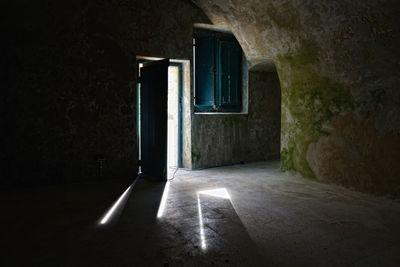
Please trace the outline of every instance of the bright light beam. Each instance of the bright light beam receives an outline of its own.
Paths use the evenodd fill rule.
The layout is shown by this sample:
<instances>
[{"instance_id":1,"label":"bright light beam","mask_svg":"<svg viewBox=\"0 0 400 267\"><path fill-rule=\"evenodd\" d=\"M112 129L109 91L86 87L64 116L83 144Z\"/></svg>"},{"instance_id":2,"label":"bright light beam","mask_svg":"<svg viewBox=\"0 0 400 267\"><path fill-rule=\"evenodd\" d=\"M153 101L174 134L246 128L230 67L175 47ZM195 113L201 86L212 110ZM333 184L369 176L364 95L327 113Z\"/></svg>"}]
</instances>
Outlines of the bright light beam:
<instances>
[{"instance_id":1,"label":"bright light beam","mask_svg":"<svg viewBox=\"0 0 400 267\"><path fill-rule=\"evenodd\" d=\"M200 191L199 190L198 194L202 194L211 196L226 199L231 199L231 198L226 188L218 188L216 189Z\"/></svg>"},{"instance_id":2,"label":"bright light beam","mask_svg":"<svg viewBox=\"0 0 400 267\"><path fill-rule=\"evenodd\" d=\"M197 193L198 208L199 218L200 231L201 247L204 251L206 249L206 245L204 231L203 218L202 213L200 200L199 193Z\"/></svg>"},{"instance_id":3,"label":"bright light beam","mask_svg":"<svg viewBox=\"0 0 400 267\"><path fill-rule=\"evenodd\" d=\"M161 218L163 215L165 209L166 203L168 196L169 192L170 182L168 181L165 186L162 197L158 211L157 216L157 218Z\"/></svg>"},{"instance_id":4,"label":"bright light beam","mask_svg":"<svg viewBox=\"0 0 400 267\"><path fill-rule=\"evenodd\" d=\"M136 181L135 179L135 182L130 185L119 198L110 209L100 222L100 224L106 224L113 214L123 200L128 196L128 192L132 189Z\"/></svg>"},{"instance_id":5,"label":"bright light beam","mask_svg":"<svg viewBox=\"0 0 400 267\"><path fill-rule=\"evenodd\" d=\"M231 198L226 188L218 188L216 189L207 190L199 191L197 192L198 212L199 216L200 236L201 243L201 247L204 251L206 248L206 244L205 239L204 228L202 211L201 207L200 196L202 194L224 199L228 199L231 200Z\"/></svg>"}]
</instances>

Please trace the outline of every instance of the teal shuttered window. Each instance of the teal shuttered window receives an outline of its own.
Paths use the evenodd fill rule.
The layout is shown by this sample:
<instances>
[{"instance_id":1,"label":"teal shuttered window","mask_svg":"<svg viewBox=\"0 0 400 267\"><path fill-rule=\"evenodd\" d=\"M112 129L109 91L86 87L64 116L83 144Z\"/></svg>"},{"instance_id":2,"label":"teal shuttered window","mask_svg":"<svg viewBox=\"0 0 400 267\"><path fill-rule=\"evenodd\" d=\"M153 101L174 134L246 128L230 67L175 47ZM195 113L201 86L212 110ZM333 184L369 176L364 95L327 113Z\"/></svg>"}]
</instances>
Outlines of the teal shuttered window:
<instances>
[{"instance_id":1,"label":"teal shuttered window","mask_svg":"<svg viewBox=\"0 0 400 267\"><path fill-rule=\"evenodd\" d=\"M241 64L242 52L240 46L234 36L220 33L205 33L201 32L194 35L195 56L195 110L198 112L204 111L223 112L241 112Z\"/></svg>"}]
</instances>

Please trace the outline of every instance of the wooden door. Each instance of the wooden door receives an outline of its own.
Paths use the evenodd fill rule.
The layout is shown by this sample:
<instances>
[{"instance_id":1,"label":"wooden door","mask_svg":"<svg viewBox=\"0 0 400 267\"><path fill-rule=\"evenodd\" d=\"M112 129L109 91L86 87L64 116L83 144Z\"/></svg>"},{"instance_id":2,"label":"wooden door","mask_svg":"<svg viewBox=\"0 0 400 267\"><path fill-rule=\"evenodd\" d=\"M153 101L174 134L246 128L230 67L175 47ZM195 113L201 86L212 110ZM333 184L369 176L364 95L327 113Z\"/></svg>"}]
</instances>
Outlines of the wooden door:
<instances>
[{"instance_id":1,"label":"wooden door","mask_svg":"<svg viewBox=\"0 0 400 267\"><path fill-rule=\"evenodd\" d=\"M141 171L144 176L154 180L166 181L167 177L167 113L168 73L169 59L146 63L141 67L140 81L141 86L140 95L140 100L141 104L140 109L141 125L140 129L141 139Z\"/></svg>"}]
</instances>

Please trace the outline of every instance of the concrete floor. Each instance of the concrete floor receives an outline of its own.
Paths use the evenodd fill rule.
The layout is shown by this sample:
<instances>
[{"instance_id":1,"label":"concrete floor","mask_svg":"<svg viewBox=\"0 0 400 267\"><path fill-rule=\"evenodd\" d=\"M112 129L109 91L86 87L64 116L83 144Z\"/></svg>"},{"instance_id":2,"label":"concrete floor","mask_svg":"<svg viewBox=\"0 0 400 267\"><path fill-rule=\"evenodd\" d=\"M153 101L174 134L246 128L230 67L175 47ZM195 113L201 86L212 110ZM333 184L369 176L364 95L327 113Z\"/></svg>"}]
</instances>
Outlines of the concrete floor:
<instances>
[{"instance_id":1,"label":"concrete floor","mask_svg":"<svg viewBox=\"0 0 400 267\"><path fill-rule=\"evenodd\" d=\"M10 190L1 190L2 229L0 266L7 266L163 266L400 266L400 202L355 192L337 186L319 183L280 172L278 162L263 162L197 171L179 170L169 185L139 180L126 194L113 216L103 226L99 223L112 205L129 186L132 181L118 180ZM162 217L156 218L165 188L170 187Z\"/></svg>"}]
</instances>

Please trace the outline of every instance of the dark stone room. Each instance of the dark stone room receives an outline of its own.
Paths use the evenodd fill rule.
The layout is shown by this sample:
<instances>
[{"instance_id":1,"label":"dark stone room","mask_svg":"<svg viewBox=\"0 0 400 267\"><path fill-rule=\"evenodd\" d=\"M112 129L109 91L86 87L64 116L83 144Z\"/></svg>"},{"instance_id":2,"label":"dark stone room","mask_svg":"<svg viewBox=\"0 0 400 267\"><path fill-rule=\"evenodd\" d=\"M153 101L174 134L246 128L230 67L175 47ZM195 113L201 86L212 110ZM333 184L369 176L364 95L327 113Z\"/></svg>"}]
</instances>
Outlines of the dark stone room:
<instances>
[{"instance_id":1,"label":"dark stone room","mask_svg":"<svg viewBox=\"0 0 400 267\"><path fill-rule=\"evenodd\" d=\"M400 266L400 2L396 0L116 0L3 0L0 4L1 15L0 108L1 137L0 142L1 266L383 266Z\"/></svg>"}]
</instances>

